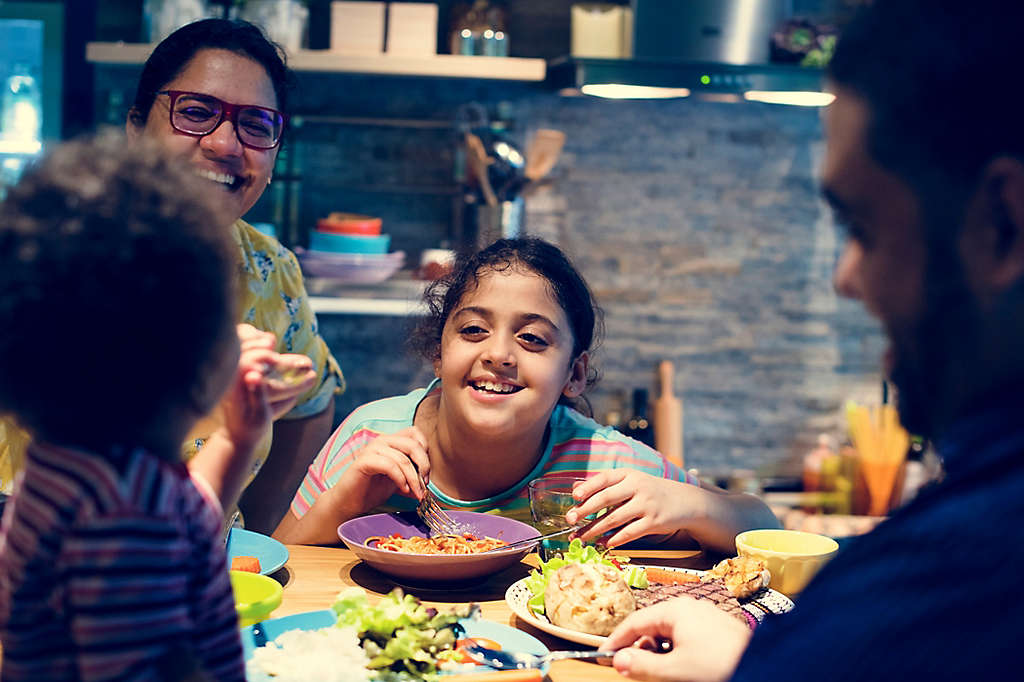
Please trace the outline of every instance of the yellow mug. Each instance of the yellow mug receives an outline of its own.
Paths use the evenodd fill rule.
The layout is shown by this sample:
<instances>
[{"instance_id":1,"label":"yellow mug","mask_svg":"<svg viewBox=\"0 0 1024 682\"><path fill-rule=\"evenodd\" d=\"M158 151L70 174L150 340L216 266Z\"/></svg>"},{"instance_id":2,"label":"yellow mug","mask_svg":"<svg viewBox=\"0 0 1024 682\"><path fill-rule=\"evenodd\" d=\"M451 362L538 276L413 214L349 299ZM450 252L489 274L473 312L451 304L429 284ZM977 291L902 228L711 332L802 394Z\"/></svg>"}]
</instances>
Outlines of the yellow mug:
<instances>
[{"instance_id":1,"label":"yellow mug","mask_svg":"<svg viewBox=\"0 0 1024 682\"><path fill-rule=\"evenodd\" d=\"M757 529L740 533L736 538L737 553L741 556L755 557L765 562L771 575L770 587L788 596L792 597L801 592L817 571L837 553L839 547L837 542L829 537L801 531L773 529Z\"/></svg>"}]
</instances>

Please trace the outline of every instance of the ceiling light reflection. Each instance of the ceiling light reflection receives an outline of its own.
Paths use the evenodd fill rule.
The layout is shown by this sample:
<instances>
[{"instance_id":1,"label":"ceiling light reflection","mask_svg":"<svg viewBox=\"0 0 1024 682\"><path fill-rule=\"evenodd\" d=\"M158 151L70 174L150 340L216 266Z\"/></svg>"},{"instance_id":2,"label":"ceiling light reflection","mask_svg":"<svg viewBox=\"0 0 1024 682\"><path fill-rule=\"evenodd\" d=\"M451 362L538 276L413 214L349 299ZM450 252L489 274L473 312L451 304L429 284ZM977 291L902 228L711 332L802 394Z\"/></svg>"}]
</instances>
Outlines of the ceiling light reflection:
<instances>
[{"instance_id":1,"label":"ceiling light reflection","mask_svg":"<svg viewBox=\"0 0 1024 682\"><path fill-rule=\"evenodd\" d=\"M815 107L823 107L831 104L835 97L834 93L806 91L746 91L743 96L747 100L775 104Z\"/></svg>"},{"instance_id":2,"label":"ceiling light reflection","mask_svg":"<svg viewBox=\"0 0 1024 682\"><path fill-rule=\"evenodd\" d=\"M691 93L688 88L672 88L632 85L615 83L607 84L589 84L582 87L583 94L612 99L660 99L688 97Z\"/></svg>"}]
</instances>

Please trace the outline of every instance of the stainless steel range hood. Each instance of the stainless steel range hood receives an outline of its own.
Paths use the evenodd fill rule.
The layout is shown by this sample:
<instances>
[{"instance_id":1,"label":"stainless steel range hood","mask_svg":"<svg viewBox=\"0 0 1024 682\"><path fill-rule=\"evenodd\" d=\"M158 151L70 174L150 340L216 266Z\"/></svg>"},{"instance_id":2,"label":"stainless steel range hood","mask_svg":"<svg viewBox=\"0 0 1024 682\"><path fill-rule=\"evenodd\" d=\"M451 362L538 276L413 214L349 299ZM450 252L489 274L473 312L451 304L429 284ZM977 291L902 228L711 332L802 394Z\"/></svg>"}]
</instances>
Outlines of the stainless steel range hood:
<instances>
[{"instance_id":1,"label":"stainless steel range hood","mask_svg":"<svg viewBox=\"0 0 1024 682\"><path fill-rule=\"evenodd\" d=\"M567 94L589 94L625 98L697 96L720 100L754 100L796 104L823 105L832 99L822 91L823 79L820 69L768 63L771 31L789 14L789 0L634 0L633 59L608 59L564 57L550 62L548 70L549 83Z\"/></svg>"}]
</instances>

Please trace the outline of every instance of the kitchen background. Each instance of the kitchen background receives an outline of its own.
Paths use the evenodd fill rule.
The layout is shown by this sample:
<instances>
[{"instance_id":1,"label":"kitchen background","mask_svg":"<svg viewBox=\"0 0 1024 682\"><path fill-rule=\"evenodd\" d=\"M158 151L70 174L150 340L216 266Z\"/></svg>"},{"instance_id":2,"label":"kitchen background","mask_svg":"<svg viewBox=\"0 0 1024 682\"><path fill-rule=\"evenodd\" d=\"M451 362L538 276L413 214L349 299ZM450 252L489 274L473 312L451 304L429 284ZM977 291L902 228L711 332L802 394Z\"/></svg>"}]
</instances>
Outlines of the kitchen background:
<instances>
[{"instance_id":1,"label":"kitchen background","mask_svg":"<svg viewBox=\"0 0 1024 682\"><path fill-rule=\"evenodd\" d=\"M570 254L590 282L605 313L605 339L595 357L602 379L589 395L596 419L627 412L634 387L656 393L655 368L663 358L675 362L675 389L685 405L685 463L713 476L738 468L758 470L761 474L798 475L801 459L820 433L840 434L842 404L849 399L879 396L879 358L884 342L877 326L856 303L840 300L831 289L831 271L841 244L815 180L823 149L820 108L746 102L719 102L700 99L616 100L564 95L544 82L300 72L294 108L300 119L281 157L273 185L248 218L276 224L284 242L305 246L316 220L335 210L381 216L393 249L407 252L406 269L416 266L422 249L466 243L463 159L454 121L463 104L479 102L508 138L523 147L538 129L553 128L566 133L565 147L548 183L525 201L524 231L556 241ZM336 401L336 420L363 402L423 385L431 376L422 363L405 352L403 341L414 316L320 313L320 329L345 371L349 390ZM140 66L82 63L67 54L65 72L76 76L77 106L65 106L65 134L106 123L122 126ZM569 54L571 1L563 0L513 0L506 2L508 45L511 56L552 58ZM66 7L87 27L68 31L67 50L84 50L84 41L140 40L142 1L76 1ZM792 0L790 13L824 23L842 23L854 0ZM308 47L329 45L329 2L310 1ZM402 274L369 295L414 297L419 286ZM439 2L438 52L448 52L447 18L454 2Z\"/></svg>"}]
</instances>

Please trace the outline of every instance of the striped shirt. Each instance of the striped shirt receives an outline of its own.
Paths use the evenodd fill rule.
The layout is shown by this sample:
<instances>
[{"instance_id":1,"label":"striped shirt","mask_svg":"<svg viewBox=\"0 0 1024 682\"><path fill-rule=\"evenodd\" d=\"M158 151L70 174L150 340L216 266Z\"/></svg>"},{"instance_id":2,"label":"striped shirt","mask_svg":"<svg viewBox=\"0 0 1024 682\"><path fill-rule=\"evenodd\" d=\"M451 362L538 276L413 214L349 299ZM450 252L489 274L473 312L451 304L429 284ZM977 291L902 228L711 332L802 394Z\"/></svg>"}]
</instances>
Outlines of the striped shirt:
<instances>
[{"instance_id":1,"label":"striped shirt","mask_svg":"<svg viewBox=\"0 0 1024 682\"><path fill-rule=\"evenodd\" d=\"M663 478L696 484L697 480L650 448L565 406L557 405L549 420L549 436L543 454L529 473L509 488L493 496L478 500L461 500L450 496L428 483L444 507L450 509L493 513L531 523L527 484L536 478L562 476L585 477L604 470L630 468ZM394 433L413 425L413 418L420 403L429 393L440 390L439 380L434 380L428 388L416 390L406 395L388 398L366 404L354 410L332 435L309 468L306 476L292 502L291 511L300 519L323 492L337 483L360 449L379 436ZM412 498L394 494L376 512L404 511L414 509L417 502Z\"/></svg>"},{"instance_id":2,"label":"striped shirt","mask_svg":"<svg viewBox=\"0 0 1024 682\"><path fill-rule=\"evenodd\" d=\"M26 466L5 509L0 534L0 639L3 645L3 680L154 680L169 660L160 657L191 658L216 680L245 680L241 644L224 548L219 536L221 511L215 499L195 486L183 464L164 462L141 449L104 456L38 443L29 448Z\"/></svg>"}]
</instances>

